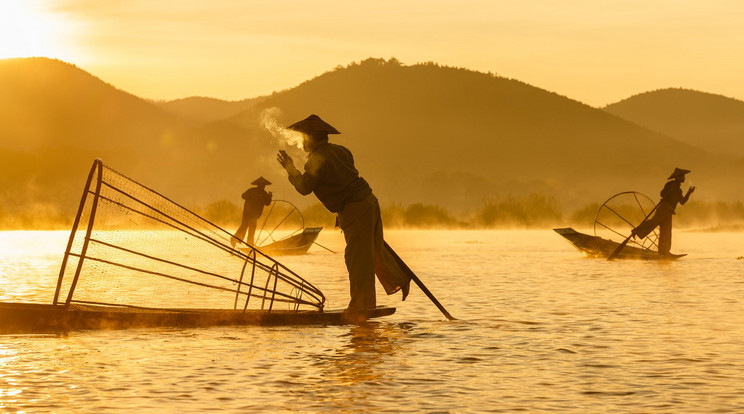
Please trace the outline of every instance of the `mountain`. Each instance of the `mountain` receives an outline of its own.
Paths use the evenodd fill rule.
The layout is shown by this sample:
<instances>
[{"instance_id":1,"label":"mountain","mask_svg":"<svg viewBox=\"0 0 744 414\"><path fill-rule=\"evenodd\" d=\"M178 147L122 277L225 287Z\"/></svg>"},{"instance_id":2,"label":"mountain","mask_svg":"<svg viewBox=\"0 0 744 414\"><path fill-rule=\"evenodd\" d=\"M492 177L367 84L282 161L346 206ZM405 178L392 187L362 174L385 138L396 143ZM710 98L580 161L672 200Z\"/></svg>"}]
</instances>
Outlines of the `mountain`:
<instances>
[{"instance_id":1,"label":"mountain","mask_svg":"<svg viewBox=\"0 0 744 414\"><path fill-rule=\"evenodd\" d=\"M186 146L193 124L142 99L115 88L75 66L58 60L44 58L0 59L0 172L0 203L7 208L26 210L30 204L60 205L64 206L75 205L80 196L82 182L93 159L100 157L112 165L151 177L158 177L157 170L164 170L163 166L173 165L175 159L183 159L182 151Z\"/></svg>"},{"instance_id":2,"label":"mountain","mask_svg":"<svg viewBox=\"0 0 744 414\"><path fill-rule=\"evenodd\" d=\"M455 208L473 206L488 198L511 195L520 196L534 192L552 195L567 205L602 200L615 192L632 189L655 193L676 164L694 169L716 164L717 158L705 151L563 96L510 79L472 71L429 64L404 66L395 61L368 60L326 73L289 90L273 95L232 121L251 129L261 110L280 108L279 122L286 125L314 112L343 132L331 139L348 147L354 152L359 167L384 201L409 203L424 201ZM711 171L710 182L719 173Z\"/></svg>"},{"instance_id":3,"label":"mountain","mask_svg":"<svg viewBox=\"0 0 744 414\"><path fill-rule=\"evenodd\" d=\"M188 131L194 127L191 123L142 99L115 88L75 66L58 60L42 58L0 60L0 133L0 147L7 151L19 153L33 161L18 166L17 157L4 160L4 172L12 168L15 175L21 171L27 179L12 184L20 188L27 181L38 176L55 177L55 180L69 179L72 171L84 174L93 158L100 157L115 165L122 165L132 169L151 170L154 162L180 152ZM82 155L90 161L84 164L72 163ZM58 187L47 184L52 192ZM34 178L43 187L45 181Z\"/></svg>"},{"instance_id":4,"label":"mountain","mask_svg":"<svg viewBox=\"0 0 744 414\"><path fill-rule=\"evenodd\" d=\"M204 99L188 99L160 105L125 92L71 64L56 59L38 58L0 59L0 190L0 218L21 214L39 219L46 215L69 216L77 206L82 186L93 159L100 158L114 168L190 206L202 204L242 193L255 171L243 168L252 146L233 145L239 152L226 147L215 147L215 142L228 142L231 128L211 130L203 120L216 116L215 107L223 108L226 117L250 106L262 98L233 102ZM225 157L240 160L231 171L218 169Z\"/></svg>"},{"instance_id":5,"label":"mountain","mask_svg":"<svg viewBox=\"0 0 744 414\"><path fill-rule=\"evenodd\" d=\"M275 127L289 124L315 112L343 132L330 139L352 149L357 165L383 204L431 203L461 211L476 208L486 200L537 193L553 197L567 209L602 201L614 193L632 189L655 195L675 165L694 170L699 195L725 200L740 185L726 175L744 171L744 164L726 156L716 155L601 110L513 79L430 63L405 66L394 60L370 59L332 70L287 90L264 97L233 102L196 98L157 104L121 91L71 64L49 59L0 59L0 174L0 218L38 203L39 216L53 210L63 216L76 208L85 175L93 158L101 157L107 164L188 207L201 206L224 198L239 204L239 196L259 174L271 180L275 197L303 206L316 201L313 197L301 197L291 188L275 159L278 148L288 148L301 169L305 153L280 140Z\"/></svg>"},{"instance_id":6,"label":"mountain","mask_svg":"<svg viewBox=\"0 0 744 414\"><path fill-rule=\"evenodd\" d=\"M670 136L692 145L717 153L744 157L744 102L718 95L685 89L674 88L657 90L636 95L603 108L608 112L650 129Z\"/></svg>"},{"instance_id":7,"label":"mountain","mask_svg":"<svg viewBox=\"0 0 744 414\"><path fill-rule=\"evenodd\" d=\"M205 97L191 97L187 98L161 102L152 102L157 106L167 111L198 122L211 122L230 117L254 105L258 102L262 101L266 97L261 97L236 101L228 101Z\"/></svg>"},{"instance_id":8,"label":"mountain","mask_svg":"<svg viewBox=\"0 0 744 414\"><path fill-rule=\"evenodd\" d=\"M4 148L29 151L62 146L100 150L135 148L141 152L141 146L158 146L160 138L186 126L177 117L137 97L117 89L71 64L47 58L29 58L0 60L0 131L0 142Z\"/></svg>"}]
</instances>

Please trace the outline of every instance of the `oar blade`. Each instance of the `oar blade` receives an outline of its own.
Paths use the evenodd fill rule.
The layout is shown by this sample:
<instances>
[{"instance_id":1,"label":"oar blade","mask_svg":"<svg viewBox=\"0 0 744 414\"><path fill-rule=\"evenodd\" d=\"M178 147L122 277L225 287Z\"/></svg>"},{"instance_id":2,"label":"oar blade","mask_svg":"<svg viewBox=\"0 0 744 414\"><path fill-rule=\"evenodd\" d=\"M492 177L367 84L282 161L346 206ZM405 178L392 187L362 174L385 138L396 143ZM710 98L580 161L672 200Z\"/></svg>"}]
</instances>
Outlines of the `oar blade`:
<instances>
[{"instance_id":1,"label":"oar blade","mask_svg":"<svg viewBox=\"0 0 744 414\"><path fill-rule=\"evenodd\" d=\"M632 236L630 236L624 240L607 258L608 261L614 260L622 251L629 241Z\"/></svg>"}]
</instances>

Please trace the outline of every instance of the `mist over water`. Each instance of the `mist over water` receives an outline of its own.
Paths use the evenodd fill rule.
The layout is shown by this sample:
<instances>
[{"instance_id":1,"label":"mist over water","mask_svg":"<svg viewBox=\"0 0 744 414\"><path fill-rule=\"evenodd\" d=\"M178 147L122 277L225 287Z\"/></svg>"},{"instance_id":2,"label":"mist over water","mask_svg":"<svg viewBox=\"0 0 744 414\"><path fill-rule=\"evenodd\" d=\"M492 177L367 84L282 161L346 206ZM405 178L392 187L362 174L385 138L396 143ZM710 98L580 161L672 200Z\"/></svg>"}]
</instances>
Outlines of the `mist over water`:
<instances>
[{"instance_id":1,"label":"mist over water","mask_svg":"<svg viewBox=\"0 0 744 414\"><path fill-rule=\"evenodd\" d=\"M713 233L675 232L672 252L689 254L676 262L614 261L586 259L553 231L448 231L397 230L385 232L389 242L458 321L447 321L415 286L405 303L378 288L378 303L399 307L395 315L358 326L166 328L113 331L81 331L58 335L0 335L0 408L7 410L89 412L130 410L196 412L208 410L276 412L281 411L378 412L382 410L460 412L552 412L687 413L744 411L744 279L744 233ZM50 302L68 232L0 232L0 300ZM279 258L284 264L315 284L327 295L330 309L344 307L349 297L343 256L314 246L307 256ZM336 251L343 252L343 236L335 229L325 228L317 242Z\"/></svg>"}]
</instances>

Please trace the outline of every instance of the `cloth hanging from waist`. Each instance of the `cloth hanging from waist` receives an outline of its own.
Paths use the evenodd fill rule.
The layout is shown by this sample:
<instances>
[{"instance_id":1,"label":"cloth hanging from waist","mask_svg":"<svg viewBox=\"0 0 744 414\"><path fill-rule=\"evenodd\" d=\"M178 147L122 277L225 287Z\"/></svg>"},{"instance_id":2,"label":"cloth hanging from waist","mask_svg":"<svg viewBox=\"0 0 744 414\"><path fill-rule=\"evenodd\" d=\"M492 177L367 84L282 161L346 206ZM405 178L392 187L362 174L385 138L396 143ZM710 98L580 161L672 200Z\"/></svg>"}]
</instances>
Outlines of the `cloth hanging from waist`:
<instances>
[{"instance_id":1,"label":"cloth hanging from waist","mask_svg":"<svg viewBox=\"0 0 744 414\"><path fill-rule=\"evenodd\" d=\"M401 291L404 301L409 292L411 278L406 270L401 265L384 241L383 227L378 200L372 193L360 201L348 203L337 216L337 226L344 231L356 220L372 220L374 225L367 228L373 228L373 234L367 235L374 238L375 274L388 295Z\"/></svg>"}]
</instances>

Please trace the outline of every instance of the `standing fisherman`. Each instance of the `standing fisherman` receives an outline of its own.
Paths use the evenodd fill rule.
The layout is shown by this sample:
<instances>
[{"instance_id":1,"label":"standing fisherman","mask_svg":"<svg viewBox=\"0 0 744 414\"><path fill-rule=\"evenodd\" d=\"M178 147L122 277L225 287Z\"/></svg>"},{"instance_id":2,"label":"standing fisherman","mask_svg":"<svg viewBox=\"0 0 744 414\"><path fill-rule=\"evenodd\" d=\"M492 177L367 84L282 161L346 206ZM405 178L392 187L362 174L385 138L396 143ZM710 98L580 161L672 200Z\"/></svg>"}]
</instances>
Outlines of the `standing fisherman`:
<instances>
[{"instance_id":1,"label":"standing fisherman","mask_svg":"<svg viewBox=\"0 0 744 414\"><path fill-rule=\"evenodd\" d=\"M657 206L654 215L640 224L633 230L631 234L641 238L645 237L658 226L660 230L659 238L658 251L660 255L667 255L670 253L672 232L672 217L675 213L675 210L678 203L684 205L696 188L692 185L683 196L681 185L685 180L685 174L692 172L689 170L675 168L661 192L661 200Z\"/></svg>"},{"instance_id":2,"label":"standing fisherman","mask_svg":"<svg viewBox=\"0 0 744 414\"><path fill-rule=\"evenodd\" d=\"M264 206L268 206L272 200L272 193L265 191L265 186L272 184L262 176L250 183L256 187L250 188L243 193L241 197L245 200L244 204L242 222L231 241L232 248L239 241L243 241L246 235L246 229L248 232L246 242L253 246L255 242L254 238L258 220L263 212Z\"/></svg>"},{"instance_id":3,"label":"standing fisherman","mask_svg":"<svg viewBox=\"0 0 744 414\"><path fill-rule=\"evenodd\" d=\"M337 214L337 224L343 231L346 243L345 261L349 275L351 300L346 310L353 314L376 308L375 273L388 294L402 290L404 300L408 293L410 278L384 246L383 230L379 204L368 183L358 174L352 154L347 148L328 142L328 134L340 134L340 132L316 115L311 115L305 119L290 125L287 129L303 133L303 149L308 155L303 174L296 168L292 159L285 151L280 150L276 158L287 172L290 182L302 196L314 193L321 203L331 212Z\"/></svg>"}]
</instances>

